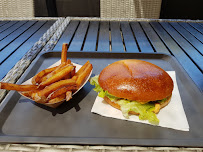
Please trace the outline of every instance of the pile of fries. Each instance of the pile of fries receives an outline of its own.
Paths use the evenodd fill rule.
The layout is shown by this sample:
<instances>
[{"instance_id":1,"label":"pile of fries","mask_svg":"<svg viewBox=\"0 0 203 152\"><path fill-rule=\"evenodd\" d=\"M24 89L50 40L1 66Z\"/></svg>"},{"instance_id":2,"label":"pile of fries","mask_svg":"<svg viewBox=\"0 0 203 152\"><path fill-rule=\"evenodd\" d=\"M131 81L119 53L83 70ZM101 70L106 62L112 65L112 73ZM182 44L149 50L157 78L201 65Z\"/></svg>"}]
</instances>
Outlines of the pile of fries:
<instances>
[{"instance_id":1,"label":"pile of fries","mask_svg":"<svg viewBox=\"0 0 203 152\"><path fill-rule=\"evenodd\" d=\"M17 91L21 94L33 100L38 103L43 104L50 107L55 108L65 101L65 100L68 101L72 98L72 94L81 87L86 80L90 74L93 68L91 63L88 60L76 73L76 68L73 64L69 58L67 61L67 45L65 42L62 47L61 60L61 64L55 67L45 69L36 74L32 79L32 84L26 85L21 85L9 83L0 82L0 89L13 90Z\"/></svg>"}]
</instances>

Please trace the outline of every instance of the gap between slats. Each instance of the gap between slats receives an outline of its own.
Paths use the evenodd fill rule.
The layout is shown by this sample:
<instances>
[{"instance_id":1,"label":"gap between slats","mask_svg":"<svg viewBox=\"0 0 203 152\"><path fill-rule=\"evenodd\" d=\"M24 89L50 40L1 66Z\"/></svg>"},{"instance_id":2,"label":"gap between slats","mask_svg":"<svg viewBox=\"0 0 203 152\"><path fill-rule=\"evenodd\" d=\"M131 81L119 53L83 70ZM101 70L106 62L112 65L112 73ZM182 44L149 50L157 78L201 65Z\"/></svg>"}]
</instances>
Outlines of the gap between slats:
<instances>
[{"instance_id":1,"label":"gap between slats","mask_svg":"<svg viewBox=\"0 0 203 152\"><path fill-rule=\"evenodd\" d=\"M99 22L97 34L96 46L96 50L95 51L99 50L98 49L98 43L100 30L100 22Z\"/></svg>"},{"instance_id":2,"label":"gap between slats","mask_svg":"<svg viewBox=\"0 0 203 152\"><path fill-rule=\"evenodd\" d=\"M112 45L111 32L111 27L109 22L109 49L111 53L112 51Z\"/></svg>"},{"instance_id":3,"label":"gap between slats","mask_svg":"<svg viewBox=\"0 0 203 152\"><path fill-rule=\"evenodd\" d=\"M120 31L121 37L123 44L124 52L126 52L126 48L123 35L122 30L119 22Z\"/></svg>"}]
</instances>

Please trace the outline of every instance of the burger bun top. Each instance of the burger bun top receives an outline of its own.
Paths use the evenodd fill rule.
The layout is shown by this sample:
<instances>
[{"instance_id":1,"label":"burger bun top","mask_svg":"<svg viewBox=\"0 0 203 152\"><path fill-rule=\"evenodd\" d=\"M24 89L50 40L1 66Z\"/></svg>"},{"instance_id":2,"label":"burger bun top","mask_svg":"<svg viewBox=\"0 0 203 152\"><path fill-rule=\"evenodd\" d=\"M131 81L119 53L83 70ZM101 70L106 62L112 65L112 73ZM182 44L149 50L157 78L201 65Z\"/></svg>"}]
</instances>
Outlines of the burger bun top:
<instances>
[{"instance_id":1,"label":"burger bun top","mask_svg":"<svg viewBox=\"0 0 203 152\"><path fill-rule=\"evenodd\" d=\"M121 60L113 63L104 68L101 72L98 79L99 83L102 88L102 89L107 91L111 94L117 97L126 99L131 100L135 100L142 103L146 103L150 101L162 100L163 99L171 95L172 94L173 86L173 82L169 74L159 67L149 62L144 61L140 60L130 59L128 60Z\"/></svg>"}]
</instances>

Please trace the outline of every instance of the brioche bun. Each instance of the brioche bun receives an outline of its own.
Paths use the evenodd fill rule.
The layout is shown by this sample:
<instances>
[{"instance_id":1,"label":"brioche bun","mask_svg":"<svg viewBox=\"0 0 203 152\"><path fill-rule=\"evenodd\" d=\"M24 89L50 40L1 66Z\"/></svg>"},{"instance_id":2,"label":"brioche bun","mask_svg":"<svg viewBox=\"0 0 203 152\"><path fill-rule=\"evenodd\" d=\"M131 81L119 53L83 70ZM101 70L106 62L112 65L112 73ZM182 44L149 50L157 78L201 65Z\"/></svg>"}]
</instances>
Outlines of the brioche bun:
<instances>
[{"instance_id":1,"label":"brioche bun","mask_svg":"<svg viewBox=\"0 0 203 152\"><path fill-rule=\"evenodd\" d=\"M145 61L132 59L128 59L130 60L121 60L113 63L104 68L100 73L98 81L103 90L107 91L111 94L117 97L126 99L131 100L135 100L143 104L148 102L151 101L161 100L165 98L170 97L172 94L173 86L173 82L171 78L168 74L168 73L159 67L151 63Z\"/></svg>"}]
</instances>

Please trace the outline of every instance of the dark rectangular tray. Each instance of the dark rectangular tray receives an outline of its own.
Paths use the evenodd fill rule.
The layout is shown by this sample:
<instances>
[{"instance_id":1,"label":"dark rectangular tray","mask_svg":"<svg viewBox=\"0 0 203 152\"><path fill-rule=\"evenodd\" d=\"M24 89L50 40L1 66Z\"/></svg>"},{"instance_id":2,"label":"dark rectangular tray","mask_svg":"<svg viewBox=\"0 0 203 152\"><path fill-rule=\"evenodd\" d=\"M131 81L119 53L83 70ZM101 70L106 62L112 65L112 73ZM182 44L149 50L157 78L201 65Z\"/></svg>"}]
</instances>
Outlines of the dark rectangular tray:
<instances>
[{"instance_id":1,"label":"dark rectangular tray","mask_svg":"<svg viewBox=\"0 0 203 152\"><path fill-rule=\"evenodd\" d=\"M186 132L138 123L114 119L101 116L90 112L97 95L92 86L88 83L68 102L63 103L60 107L53 109L36 103L23 97L14 91L10 91L1 104L0 109L0 143L38 143L61 144L77 144L100 145L128 145L151 146L175 146L198 147L203 147L203 98L202 93L195 85L191 79L179 64L174 57L165 54L131 53L104 53L72 52L68 52L68 56L74 63L83 64L88 60L92 63L94 68L93 71L92 76L99 74L101 70L109 64L118 60L125 59L139 59L148 61L157 65L167 71L176 71L177 81L183 105L190 127L190 131ZM18 84L20 84L42 70L59 60L61 55L60 52L48 52L36 58L26 71L23 76L19 79Z\"/></svg>"}]
</instances>

